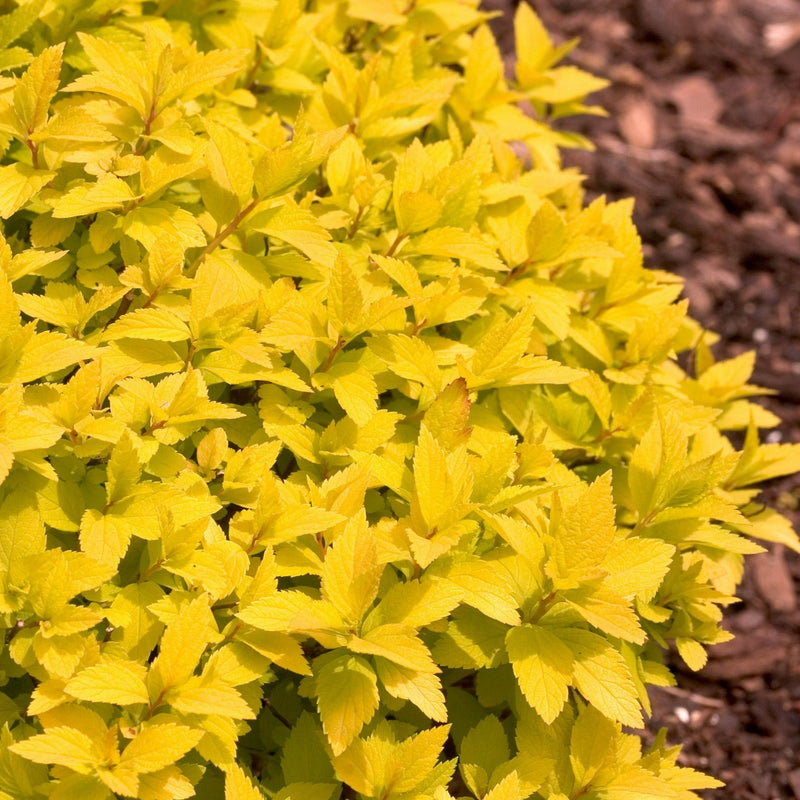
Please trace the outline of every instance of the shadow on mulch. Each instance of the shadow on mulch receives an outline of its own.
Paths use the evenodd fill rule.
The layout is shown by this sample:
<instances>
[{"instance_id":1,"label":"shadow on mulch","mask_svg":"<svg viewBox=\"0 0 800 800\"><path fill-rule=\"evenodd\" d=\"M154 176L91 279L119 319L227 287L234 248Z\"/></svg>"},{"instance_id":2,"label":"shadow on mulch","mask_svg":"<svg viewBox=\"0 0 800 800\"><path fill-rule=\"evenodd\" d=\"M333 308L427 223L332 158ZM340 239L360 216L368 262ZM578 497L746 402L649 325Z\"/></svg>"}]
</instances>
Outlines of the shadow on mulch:
<instances>
[{"instance_id":1,"label":"shadow on mulch","mask_svg":"<svg viewBox=\"0 0 800 800\"><path fill-rule=\"evenodd\" d=\"M720 359L755 349L758 356L753 381L776 392L762 402L783 420L768 441L800 442L800 38L800 1L788 0L533 0L533 5L556 40L581 37L568 61L612 81L612 86L593 99L609 110L608 118L584 117L564 124L589 136L598 148L593 152L570 151L564 160L584 171L589 198L605 193L610 199L634 196L636 218L649 267L668 269L684 277L692 315L723 338L714 351ZM711 773L728 783L726 788L703 796L741 800L800 800L800 557L776 545L767 553L750 559L740 593L743 602L729 610L726 625L738 638L712 649L709 664L698 674L678 670L680 688L654 691L650 732L667 725L672 741L684 743L683 763ZM765 499L799 524L800 478L774 481L764 493ZM494 22L504 53L514 53L510 22L515 0L485 0L484 7L506 11L506 17Z\"/></svg>"}]
</instances>

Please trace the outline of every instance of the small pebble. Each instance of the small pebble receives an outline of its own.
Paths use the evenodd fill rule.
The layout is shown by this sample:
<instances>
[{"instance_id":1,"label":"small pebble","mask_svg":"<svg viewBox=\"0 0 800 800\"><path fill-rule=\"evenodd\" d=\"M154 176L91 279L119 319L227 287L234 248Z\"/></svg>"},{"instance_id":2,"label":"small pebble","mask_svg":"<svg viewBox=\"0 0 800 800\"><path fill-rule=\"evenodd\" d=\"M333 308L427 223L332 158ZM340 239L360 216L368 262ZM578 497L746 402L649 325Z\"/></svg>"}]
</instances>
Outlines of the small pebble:
<instances>
[{"instance_id":1,"label":"small pebble","mask_svg":"<svg viewBox=\"0 0 800 800\"><path fill-rule=\"evenodd\" d=\"M689 711L685 708L680 706L676 706L674 710L675 715L678 719L678 720L684 724L688 724L690 720L690 715Z\"/></svg>"}]
</instances>

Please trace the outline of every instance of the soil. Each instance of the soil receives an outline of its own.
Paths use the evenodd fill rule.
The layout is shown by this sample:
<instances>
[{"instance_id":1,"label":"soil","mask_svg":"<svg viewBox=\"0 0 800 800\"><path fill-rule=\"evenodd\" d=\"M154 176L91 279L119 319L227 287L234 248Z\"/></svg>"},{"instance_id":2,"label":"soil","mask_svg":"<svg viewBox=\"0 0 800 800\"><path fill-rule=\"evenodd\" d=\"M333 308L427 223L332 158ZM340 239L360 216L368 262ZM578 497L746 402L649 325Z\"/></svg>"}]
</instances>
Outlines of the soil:
<instances>
[{"instance_id":1,"label":"soil","mask_svg":"<svg viewBox=\"0 0 800 800\"><path fill-rule=\"evenodd\" d=\"M597 144L595 152L569 151L565 160L585 172L589 198L605 193L611 199L633 196L648 266L672 270L684 277L692 315L723 338L714 350L719 359L755 349L758 356L753 381L776 392L762 402L783 420L767 440L800 443L800 0L533 0L533 5L557 41L578 37L582 40L568 61L612 81L612 86L591 99L608 109L608 117L583 117L564 124L589 136ZM800 800L800 556L775 545L768 552L750 559L740 593L742 602L729 610L726 625L738 638L711 649L709 664L697 674L682 670L677 662L679 688L654 691L650 733L666 725L672 741L685 743L681 762L724 779L728 787L702 796L743 800ZM800 524L800 476L774 481L764 492L765 499ZM493 21L505 53L514 53L510 16L515 0L486 0L483 6L506 11L506 18Z\"/></svg>"}]
</instances>

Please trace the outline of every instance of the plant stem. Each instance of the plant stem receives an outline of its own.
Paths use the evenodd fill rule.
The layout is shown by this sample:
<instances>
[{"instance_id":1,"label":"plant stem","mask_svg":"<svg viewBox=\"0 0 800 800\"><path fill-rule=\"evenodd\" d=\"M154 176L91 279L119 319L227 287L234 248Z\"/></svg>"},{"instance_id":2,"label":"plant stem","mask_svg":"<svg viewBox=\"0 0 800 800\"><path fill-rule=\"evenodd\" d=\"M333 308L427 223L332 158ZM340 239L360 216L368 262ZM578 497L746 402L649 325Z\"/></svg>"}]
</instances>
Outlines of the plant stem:
<instances>
[{"instance_id":1,"label":"plant stem","mask_svg":"<svg viewBox=\"0 0 800 800\"><path fill-rule=\"evenodd\" d=\"M357 231L362 217L365 210L364 206L359 205L357 213L349 230L347 236L348 239L352 239Z\"/></svg>"},{"instance_id":2,"label":"plant stem","mask_svg":"<svg viewBox=\"0 0 800 800\"><path fill-rule=\"evenodd\" d=\"M403 241L406 237L406 235L398 232L398 234L386 253L386 257L392 257L396 251L399 246Z\"/></svg>"},{"instance_id":3,"label":"plant stem","mask_svg":"<svg viewBox=\"0 0 800 800\"><path fill-rule=\"evenodd\" d=\"M207 256L212 252L229 236L236 231L241 223L252 211L261 200L256 196L247 206L240 210L227 226L218 233L206 246L190 266L188 272L189 276L194 276L197 269Z\"/></svg>"},{"instance_id":4,"label":"plant stem","mask_svg":"<svg viewBox=\"0 0 800 800\"><path fill-rule=\"evenodd\" d=\"M554 590L540 600L532 616L529 621L532 625L539 621L555 602L559 593L555 590Z\"/></svg>"},{"instance_id":5,"label":"plant stem","mask_svg":"<svg viewBox=\"0 0 800 800\"><path fill-rule=\"evenodd\" d=\"M29 139L27 139L25 143L31 153L32 161L32 165L34 169L40 169L39 158L39 152L38 145Z\"/></svg>"}]
</instances>

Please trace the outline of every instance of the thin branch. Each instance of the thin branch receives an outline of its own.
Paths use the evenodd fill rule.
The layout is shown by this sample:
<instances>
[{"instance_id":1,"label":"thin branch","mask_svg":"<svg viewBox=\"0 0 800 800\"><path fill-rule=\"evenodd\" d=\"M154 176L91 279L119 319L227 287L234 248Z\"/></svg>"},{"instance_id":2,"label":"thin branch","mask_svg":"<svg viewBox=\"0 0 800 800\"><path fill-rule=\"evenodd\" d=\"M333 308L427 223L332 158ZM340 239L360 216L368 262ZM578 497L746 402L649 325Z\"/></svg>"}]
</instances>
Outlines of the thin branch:
<instances>
[{"instance_id":1,"label":"thin branch","mask_svg":"<svg viewBox=\"0 0 800 800\"><path fill-rule=\"evenodd\" d=\"M235 232L241 223L252 211L260 202L260 198L256 197L247 206L240 210L227 226L216 235L206 246L190 266L188 272L189 276L193 276L200 265L210 253L214 251L228 236Z\"/></svg>"},{"instance_id":2,"label":"thin branch","mask_svg":"<svg viewBox=\"0 0 800 800\"><path fill-rule=\"evenodd\" d=\"M355 235L359 227L365 208L364 206L359 205L357 214L356 215L348 232L347 237L348 239L352 239Z\"/></svg>"},{"instance_id":3,"label":"thin branch","mask_svg":"<svg viewBox=\"0 0 800 800\"><path fill-rule=\"evenodd\" d=\"M392 257L401 243L405 240L407 234L398 233L395 239L391 245L386 253L386 257Z\"/></svg>"}]
</instances>

